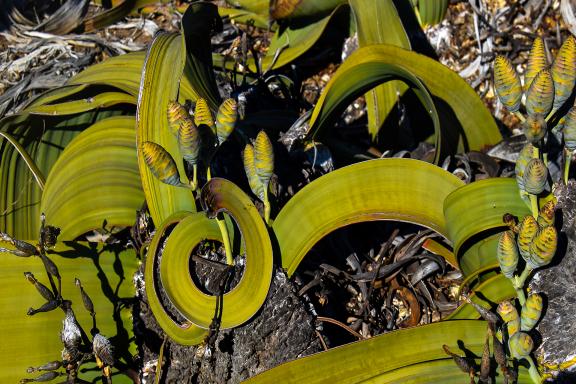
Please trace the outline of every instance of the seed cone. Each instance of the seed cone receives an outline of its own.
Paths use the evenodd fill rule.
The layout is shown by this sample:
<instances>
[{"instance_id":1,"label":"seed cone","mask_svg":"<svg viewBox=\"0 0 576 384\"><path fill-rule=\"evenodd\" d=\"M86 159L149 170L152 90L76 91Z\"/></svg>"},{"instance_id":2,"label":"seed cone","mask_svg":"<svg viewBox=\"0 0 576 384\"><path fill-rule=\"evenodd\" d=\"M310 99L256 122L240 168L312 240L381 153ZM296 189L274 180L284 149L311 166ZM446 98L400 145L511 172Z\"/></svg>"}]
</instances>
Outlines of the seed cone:
<instances>
[{"instance_id":1,"label":"seed cone","mask_svg":"<svg viewBox=\"0 0 576 384\"><path fill-rule=\"evenodd\" d=\"M543 299L541 295L537 293L534 293L529 295L526 301L522 307L521 314L521 331L528 331L532 330L540 318L542 313L543 305Z\"/></svg>"},{"instance_id":2,"label":"seed cone","mask_svg":"<svg viewBox=\"0 0 576 384\"><path fill-rule=\"evenodd\" d=\"M546 186L547 178L548 174L548 170L542 160L538 159L532 159L527 165L524 173L523 180L524 187L527 192L534 195L537 195L543 192Z\"/></svg>"},{"instance_id":3,"label":"seed cone","mask_svg":"<svg viewBox=\"0 0 576 384\"><path fill-rule=\"evenodd\" d=\"M519 231L517 239L517 243L520 254L527 263L530 258L530 245L533 239L536 235L539 229L539 225L533 216L529 215L524 217L520 225Z\"/></svg>"},{"instance_id":4,"label":"seed cone","mask_svg":"<svg viewBox=\"0 0 576 384\"><path fill-rule=\"evenodd\" d=\"M529 259L525 261L533 269L544 266L550 263L556 251L557 245L557 232L554 226L548 226L539 231L533 239L529 247L530 253Z\"/></svg>"},{"instance_id":5,"label":"seed cone","mask_svg":"<svg viewBox=\"0 0 576 384\"><path fill-rule=\"evenodd\" d=\"M494 62L494 84L497 95L501 102L509 111L514 112L519 110L522 94L522 88L519 76L518 75L509 59L503 56L498 55Z\"/></svg>"},{"instance_id":6,"label":"seed cone","mask_svg":"<svg viewBox=\"0 0 576 384\"><path fill-rule=\"evenodd\" d=\"M554 100L554 84L550 70L544 69L539 72L531 84L530 87L526 93L526 109L529 115L540 114L546 116L551 111Z\"/></svg>"},{"instance_id":7,"label":"seed cone","mask_svg":"<svg viewBox=\"0 0 576 384\"><path fill-rule=\"evenodd\" d=\"M511 231L506 231L501 234L499 240L497 250L497 258L499 262L502 272L507 278L512 278L516 269L519 257L518 251L516 245L515 234Z\"/></svg>"},{"instance_id":8,"label":"seed cone","mask_svg":"<svg viewBox=\"0 0 576 384\"><path fill-rule=\"evenodd\" d=\"M508 343L510 351L513 357L520 358L528 356L531 352L534 346L532 338L526 333L522 332L518 332L510 338Z\"/></svg>"}]
</instances>

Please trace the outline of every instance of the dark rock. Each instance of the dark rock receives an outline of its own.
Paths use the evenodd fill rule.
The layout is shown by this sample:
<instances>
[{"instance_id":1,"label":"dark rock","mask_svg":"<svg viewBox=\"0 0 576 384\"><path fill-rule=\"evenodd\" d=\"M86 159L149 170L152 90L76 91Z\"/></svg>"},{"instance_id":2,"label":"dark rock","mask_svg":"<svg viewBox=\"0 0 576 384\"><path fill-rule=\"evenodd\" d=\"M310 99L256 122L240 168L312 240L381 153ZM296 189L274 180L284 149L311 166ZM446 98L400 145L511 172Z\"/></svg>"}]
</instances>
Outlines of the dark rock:
<instances>
[{"instance_id":1,"label":"dark rock","mask_svg":"<svg viewBox=\"0 0 576 384\"><path fill-rule=\"evenodd\" d=\"M166 363L162 369L162 383L238 383L265 370L272 368L282 363L320 351L321 345L316 335L314 316L307 311L305 303L296 295L296 289L283 271L277 270L274 275L266 302L254 318L247 323L234 329L221 331L209 353L202 353L201 347L193 347L181 346L174 343L167 343L165 350ZM164 334L156 322L148 306L144 290L137 286L143 284L143 280L137 277L136 281L140 303L138 313L135 313L135 332L140 348L143 364L142 384L154 382L154 368Z\"/></svg>"},{"instance_id":2,"label":"dark rock","mask_svg":"<svg viewBox=\"0 0 576 384\"><path fill-rule=\"evenodd\" d=\"M576 324L574 320L576 312L576 243L576 181L571 180L568 186L561 185L557 187L555 194L558 200L556 216L556 227L560 229L558 247L555 257L550 265L536 272L530 283L530 287L533 291L542 293L546 298L545 313L536 329L541 334L541 343L535 353L540 359L549 364L560 364L568 361L576 357ZM573 367L568 371L575 371ZM563 372L564 376L569 373Z\"/></svg>"}]
</instances>

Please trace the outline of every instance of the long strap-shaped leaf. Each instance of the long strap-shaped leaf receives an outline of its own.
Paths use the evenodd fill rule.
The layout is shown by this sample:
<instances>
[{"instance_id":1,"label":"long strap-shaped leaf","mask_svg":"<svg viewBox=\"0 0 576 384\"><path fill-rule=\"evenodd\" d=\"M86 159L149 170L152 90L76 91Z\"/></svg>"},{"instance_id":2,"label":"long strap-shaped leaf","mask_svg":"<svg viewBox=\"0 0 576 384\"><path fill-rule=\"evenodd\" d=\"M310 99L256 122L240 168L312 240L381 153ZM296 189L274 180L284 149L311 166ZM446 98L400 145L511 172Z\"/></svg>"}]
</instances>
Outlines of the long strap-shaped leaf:
<instances>
[{"instance_id":1,"label":"long strap-shaped leaf","mask_svg":"<svg viewBox=\"0 0 576 384\"><path fill-rule=\"evenodd\" d=\"M349 0L357 30L359 47L377 44L388 44L411 50L411 45L395 5L392 0L377 1L369 0ZM408 87L402 81L391 81L377 87L365 94L366 105L368 117L368 130L373 140L375 139L386 118L400 97Z\"/></svg>"},{"instance_id":2,"label":"long strap-shaped leaf","mask_svg":"<svg viewBox=\"0 0 576 384\"><path fill-rule=\"evenodd\" d=\"M44 190L45 184L45 180L44 176L25 149L20 144L13 136L7 133L0 131L0 136L11 144L17 151L20 155L28 167L30 171L33 175L40 189Z\"/></svg>"},{"instance_id":3,"label":"long strap-shaped leaf","mask_svg":"<svg viewBox=\"0 0 576 384\"><path fill-rule=\"evenodd\" d=\"M163 244L162 243L168 230L176 226L179 222L193 213L187 212L180 212L172 215L161 224L157 229L148 250L145 268L145 285L148 302L154 316L164 332L173 340L178 343L184 345L195 345L202 342L208 333L206 329L201 328L189 322L181 323L174 319L166 310L160 301L160 290L161 284L156 273L158 266L159 251ZM209 231L204 235L208 238L220 236L218 231Z\"/></svg>"},{"instance_id":4,"label":"long strap-shaped leaf","mask_svg":"<svg viewBox=\"0 0 576 384\"><path fill-rule=\"evenodd\" d=\"M42 199L41 208L50 223L61 228L60 240L71 240L93 229L101 228L105 219L109 226L131 226L135 219L135 211L141 206L144 199L138 169L134 137L135 133L135 118L130 116L103 119L77 136L65 149L50 173Z\"/></svg>"},{"instance_id":5,"label":"long strap-shaped leaf","mask_svg":"<svg viewBox=\"0 0 576 384\"><path fill-rule=\"evenodd\" d=\"M491 304L499 303L507 299L515 297L516 293L512 285L510 280L500 273L496 273L475 286L473 292L470 297L473 301L487 308L489 308ZM458 319L471 319L480 318L480 316L476 310L469 303L464 303L447 317L447 320Z\"/></svg>"},{"instance_id":6,"label":"long strap-shaped leaf","mask_svg":"<svg viewBox=\"0 0 576 384\"><path fill-rule=\"evenodd\" d=\"M191 191L162 183L154 176L144 161L142 150L143 143L148 141L161 145L176 159L180 177L186 182L184 167L177 140L170 131L167 118L168 102L177 98L179 82L184 67L185 55L182 36L175 34L160 34L154 40L149 48L144 67L138 100L137 121L137 131L138 161L143 188L150 213L155 225L159 225L172 214L181 211L195 211L195 205Z\"/></svg>"},{"instance_id":7,"label":"long strap-shaped leaf","mask_svg":"<svg viewBox=\"0 0 576 384\"><path fill-rule=\"evenodd\" d=\"M449 236L454 246L454 252L459 261L462 272L466 276L483 267L488 263L496 263L496 243L491 243L494 252L485 249L482 253L472 252L467 257L462 254L462 246L471 238L483 232L492 230L505 229L502 218L505 213L510 213L521 218L530 213L527 206L519 196L517 185L515 179L495 178L475 182L458 189L447 197L444 206L444 212L446 219ZM486 256L491 258L481 257L477 256Z\"/></svg>"},{"instance_id":8,"label":"long strap-shaped leaf","mask_svg":"<svg viewBox=\"0 0 576 384\"><path fill-rule=\"evenodd\" d=\"M430 228L447 237L448 233L442 209L445 197L457 188L463 185L462 181L440 168L425 162L411 159L378 159L359 163L336 170L312 182L296 194L282 209L273 224L273 229L279 245L283 267L292 275L302 259L317 241L329 233L341 227L354 223L377 220L396 220L414 223Z\"/></svg>"},{"instance_id":9,"label":"long strap-shaped leaf","mask_svg":"<svg viewBox=\"0 0 576 384\"><path fill-rule=\"evenodd\" d=\"M185 53L187 58L184 70L185 77L193 86L191 90L193 94L193 99L204 98L212 109L216 110L221 101L212 65L211 33L218 30L222 29L222 22L218 13L218 6L207 2L191 3L182 18L183 43L185 46Z\"/></svg>"},{"instance_id":10,"label":"long strap-shaped leaf","mask_svg":"<svg viewBox=\"0 0 576 384\"><path fill-rule=\"evenodd\" d=\"M113 108L109 109L96 109L82 113L68 116L64 118L45 115L31 115L25 111L20 114L7 117L0 121L0 129L15 138L26 151L41 173L48 177L53 166L61 152L78 133L100 119L121 113L123 112ZM34 177L25 161L11 144L3 139L0 143L0 230L9 233L18 238L36 238L39 225L41 190L34 181ZM46 98L40 96L33 105L39 105L48 98L57 95L61 96L71 90L67 88L64 93L54 92L47 94Z\"/></svg>"},{"instance_id":11,"label":"long strap-shaped leaf","mask_svg":"<svg viewBox=\"0 0 576 384\"><path fill-rule=\"evenodd\" d=\"M26 112L33 114L39 114L56 116L65 115L70 115L84 112L100 108L104 108L119 104L136 104L136 98L123 92L103 92L90 97L78 100L68 101L60 103L35 106L28 108Z\"/></svg>"},{"instance_id":12,"label":"long strap-shaped leaf","mask_svg":"<svg viewBox=\"0 0 576 384\"><path fill-rule=\"evenodd\" d=\"M443 158L442 151L446 154L470 150L480 150L501 140L501 136L492 117L472 88L454 72L436 61L419 54L396 47L385 45L375 45L359 49L348 58L336 72L324 90L315 108L310 122L311 126L310 134L315 137L323 133L353 99L372 87L388 80L401 79L410 82L412 86L417 86L424 101L428 99L419 82L411 80L415 77L421 80L430 93L446 102L452 109L461 126L462 132L458 126L443 126L441 130L437 123L435 129L437 146L436 160ZM434 109L425 104L434 121L437 117Z\"/></svg>"},{"instance_id":13,"label":"long strap-shaped leaf","mask_svg":"<svg viewBox=\"0 0 576 384\"><path fill-rule=\"evenodd\" d=\"M419 363L446 360L453 362L442 350L442 345L446 344L454 351L459 350L458 342L463 341L465 347L479 355L482 349L487 327L485 322L473 320L462 320L441 322L393 332L371 338L367 340L348 344L320 353L309 356L284 364L260 374L244 382L247 383L267 383L271 382L294 383L323 383L327 382L350 383L358 383L384 373L390 372ZM459 371L460 383L465 381L467 375ZM424 377L420 377L418 383L427 382Z\"/></svg>"},{"instance_id":14,"label":"long strap-shaped leaf","mask_svg":"<svg viewBox=\"0 0 576 384\"><path fill-rule=\"evenodd\" d=\"M110 58L100 63L90 66L69 80L67 84L105 84L113 86L126 92L136 97L138 97L141 73L146 54L145 52L135 52L119 56Z\"/></svg>"}]
</instances>

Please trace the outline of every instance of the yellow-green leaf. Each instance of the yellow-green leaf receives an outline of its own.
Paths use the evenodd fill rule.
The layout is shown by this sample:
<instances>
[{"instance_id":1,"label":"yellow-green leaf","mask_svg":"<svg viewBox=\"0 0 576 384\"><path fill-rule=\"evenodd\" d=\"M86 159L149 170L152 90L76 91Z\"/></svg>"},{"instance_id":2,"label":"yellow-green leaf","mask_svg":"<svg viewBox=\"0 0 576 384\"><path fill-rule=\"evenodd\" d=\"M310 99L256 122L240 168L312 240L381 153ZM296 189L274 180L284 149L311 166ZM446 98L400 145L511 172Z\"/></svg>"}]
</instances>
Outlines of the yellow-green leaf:
<instances>
[{"instance_id":1,"label":"yellow-green leaf","mask_svg":"<svg viewBox=\"0 0 576 384\"><path fill-rule=\"evenodd\" d=\"M92 318L82 305L81 295L74 283L75 276L81 280L84 288L91 296L97 315L98 327L101 333L112 338L118 357L125 364L123 357L137 353L136 345L131 343L132 333L132 315L130 307L118 306L118 300L130 299L134 298L134 288L131 278L138 268L138 260L133 250L105 250L103 246L85 242L71 242L66 244L58 243L49 256L57 265L63 279L62 297L72 300L76 318L85 330L89 331L92 326ZM46 274L42 261L35 257L21 258L0 252L0 268L2 275L0 282L0 305L3 309L0 315L0 329L2 329L2 362L0 370L0 381L6 383L17 383L23 378L32 376L25 373L28 367L42 365L49 361L61 360L62 343L59 338L64 314L60 309L31 316L25 315L29 307L39 308L45 301L24 277L24 272L31 272L41 281L46 283ZM79 378L90 381L101 378L101 372L94 363L88 363L82 368ZM128 377L113 370L115 382L127 384L132 382ZM113 317L111 313L117 313L118 317ZM121 269L115 268L121 265Z\"/></svg>"},{"instance_id":2,"label":"yellow-green leaf","mask_svg":"<svg viewBox=\"0 0 576 384\"><path fill-rule=\"evenodd\" d=\"M156 320L163 330L171 339L180 344L185 345L195 345L201 343L208 334L207 330L199 327L187 321L183 323L178 322L167 311L160 300L161 294L159 290L161 284L158 271L157 273L159 253L162 247L162 241L167 231L171 229L185 218L193 213L188 212L180 212L172 215L157 227L156 232L148 249L145 268L145 284L146 294L149 305ZM220 232L217 227L212 231L206 231L206 228L203 229L205 238L211 238L213 235L216 239L220 236ZM203 217L198 214L197 217Z\"/></svg>"},{"instance_id":3,"label":"yellow-green leaf","mask_svg":"<svg viewBox=\"0 0 576 384\"><path fill-rule=\"evenodd\" d=\"M141 207L144 200L137 164L135 139L135 120L132 116L103 119L78 135L65 149L50 172L41 202L41 211L45 213L49 223L61 228L60 240L71 240L91 230L101 228L105 220L110 227L132 226L135 220L135 211Z\"/></svg>"},{"instance_id":4,"label":"yellow-green leaf","mask_svg":"<svg viewBox=\"0 0 576 384\"><path fill-rule=\"evenodd\" d=\"M146 56L138 101L136 139L139 153L138 160L143 189L152 219L157 226L172 214L181 211L195 211L195 204L191 191L162 183L152 173L145 160L146 156L142 152L145 142L151 142L163 147L172 158L178 160L176 172L172 171L165 175L175 182L180 182L180 176L187 185L187 181L177 139L169 130L167 117L169 101L175 100L179 89L179 82L184 67L185 55L183 38L177 34L159 34L153 41ZM167 157L163 155L164 166L168 165Z\"/></svg>"},{"instance_id":5,"label":"yellow-green leaf","mask_svg":"<svg viewBox=\"0 0 576 384\"><path fill-rule=\"evenodd\" d=\"M348 103L371 87L389 80L401 78L415 86L435 125L437 148L436 160L444 158L444 154L475 149L479 150L489 145L493 145L501 140L501 136L489 112L470 86L455 73L437 62L422 55L395 47L386 45L375 45L359 49L346 60L336 72L324 90L313 112L310 123L311 125L310 136L318 136L332 126L332 122L337 118ZM441 99L449 105L462 126L461 130L449 125L440 127L434 105L430 105L430 101L427 90L433 95Z\"/></svg>"},{"instance_id":6,"label":"yellow-green leaf","mask_svg":"<svg viewBox=\"0 0 576 384\"><path fill-rule=\"evenodd\" d=\"M355 223L376 220L396 220L415 223L430 228L447 237L446 224L442 209L444 198L451 192L464 184L461 180L440 168L421 161L409 159L378 159L359 163L339 169L317 179L298 192L282 209L273 223L273 229L277 239L281 254L283 267L292 275L302 259L315 243L327 234L343 226Z\"/></svg>"}]
</instances>

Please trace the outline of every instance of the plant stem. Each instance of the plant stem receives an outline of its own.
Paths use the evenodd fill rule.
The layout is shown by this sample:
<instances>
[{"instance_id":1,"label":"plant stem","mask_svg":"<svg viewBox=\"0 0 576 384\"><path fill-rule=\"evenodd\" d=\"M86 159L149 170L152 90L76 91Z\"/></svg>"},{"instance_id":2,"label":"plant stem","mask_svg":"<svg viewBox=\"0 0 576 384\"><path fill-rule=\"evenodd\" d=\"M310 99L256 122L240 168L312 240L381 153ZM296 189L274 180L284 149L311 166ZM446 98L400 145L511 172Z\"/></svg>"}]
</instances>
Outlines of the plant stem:
<instances>
[{"instance_id":1,"label":"plant stem","mask_svg":"<svg viewBox=\"0 0 576 384\"><path fill-rule=\"evenodd\" d=\"M524 358L528 361L529 365L529 374L531 378L534 383L538 384L542 383L542 378L539 373L535 362L532 358L531 356L527 356Z\"/></svg>"},{"instance_id":2,"label":"plant stem","mask_svg":"<svg viewBox=\"0 0 576 384\"><path fill-rule=\"evenodd\" d=\"M539 211L538 202L538 198L536 195L530 194L529 195L531 204L531 208L533 217L537 220L538 219Z\"/></svg>"},{"instance_id":3,"label":"plant stem","mask_svg":"<svg viewBox=\"0 0 576 384\"><path fill-rule=\"evenodd\" d=\"M526 266L520 276L515 276L513 279L513 285L516 291L517 295L520 305L524 305L524 304L526 300L524 290L523 290L526 280L533 270L532 268L527 265Z\"/></svg>"},{"instance_id":4,"label":"plant stem","mask_svg":"<svg viewBox=\"0 0 576 384\"><path fill-rule=\"evenodd\" d=\"M565 149L565 154L564 173L564 182L566 186L568 182L569 172L569 171L572 159L572 152L568 150Z\"/></svg>"},{"instance_id":5,"label":"plant stem","mask_svg":"<svg viewBox=\"0 0 576 384\"><path fill-rule=\"evenodd\" d=\"M533 148L533 158L539 158L539 148L534 145Z\"/></svg>"},{"instance_id":6,"label":"plant stem","mask_svg":"<svg viewBox=\"0 0 576 384\"><path fill-rule=\"evenodd\" d=\"M211 169L208 165L206 173L207 181L210 181L211 179Z\"/></svg>"},{"instance_id":7,"label":"plant stem","mask_svg":"<svg viewBox=\"0 0 576 384\"><path fill-rule=\"evenodd\" d=\"M526 119L519 111L515 111L517 112L514 112L514 114L523 124L526 120Z\"/></svg>"},{"instance_id":8,"label":"plant stem","mask_svg":"<svg viewBox=\"0 0 576 384\"><path fill-rule=\"evenodd\" d=\"M263 202L264 204L264 218L265 222L269 227L270 225L270 214L271 208L269 199L268 194L268 189L266 188L264 192L264 198Z\"/></svg>"},{"instance_id":9,"label":"plant stem","mask_svg":"<svg viewBox=\"0 0 576 384\"><path fill-rule=\"evenodd\" d=\"M196 190L198 186L197 179L197 164L193 164L193 177L190 183L193 190Z\"/></svg>"},{"instance_id":10,"label":"plant stem","mask_svg":"<svg viewBox=\"0 0 576 384\"><path fill-rule=\"evenodd\" d=\"M225 251L226 257L226 261L228 265L234 265L234 261L233 256L229 235L227 230L226 223L220 213L216 217L216 221L219 227L221 233Z\"/></svg>"}]
</instances>

